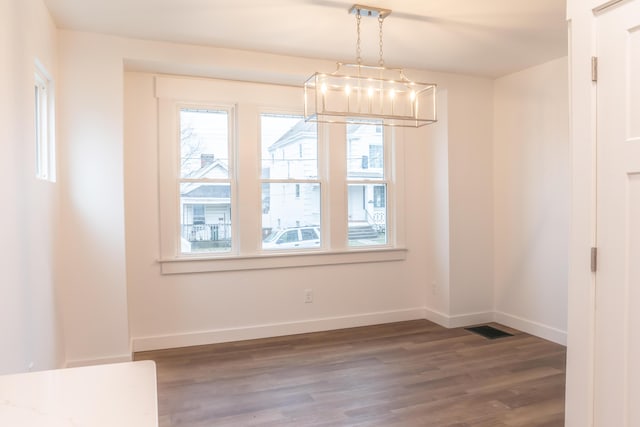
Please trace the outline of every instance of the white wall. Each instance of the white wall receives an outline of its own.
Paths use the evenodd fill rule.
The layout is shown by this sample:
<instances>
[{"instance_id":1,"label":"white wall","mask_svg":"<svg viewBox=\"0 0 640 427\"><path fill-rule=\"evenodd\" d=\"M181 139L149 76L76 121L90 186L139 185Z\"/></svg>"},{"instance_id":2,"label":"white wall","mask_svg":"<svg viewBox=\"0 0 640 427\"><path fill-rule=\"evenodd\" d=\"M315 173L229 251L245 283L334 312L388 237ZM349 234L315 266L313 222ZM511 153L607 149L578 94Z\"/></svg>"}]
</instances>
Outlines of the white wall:
<instances>
[{"instance_id":1,"label":"white wall","mask_svg":"<svg viewBox=\"0 0 640 427\"><path fill-rule=\"evenodd\" d=\"M425 196L436 178L430 174L439 165L430 158L431 142L426 129L403 131L405 158L401 160L400 172L406 176L406 220L408 257L406 261L378 263L186 275L162 276L155 261L158 253L157 168L153 159L157 158L157 109L152 74L127 72L125 77L125 171L127 262L131 331L136 349L244 338L422 317L428 298L425 285L434 281L436 273L424 262L430 255L427 248L434 240L442 238L448 241L449 229L445 224L430 225L428 221L441 221L429 215L434 205L440 205L448 212L448 168L444 166L440 188L445 191L432 199ZM491 152L487 130L491 123L490 112L469 122L467 132L480 136L472 140L488 148L483 156L476 156L476 176L481 168L491 169ZM465 78L457 82L467 95L466 102L486 111L491 99L491 84L486 80ZM491 280L476 281L478 287L485 286L485 300L476 298L467 305L489 312L491 307ZM491 215L482 218L490 223L481 231L489 236L485 241L467 243L475 247L487 245L479 251L491 262ZM486 198L491 200L492 183L489 172L485 181L479 179ZM314 288L314 304L303 304L304 288ZM447 120L432 128L448 128ZM439 143L446 151L449 146L446 140ZM439 309L449 315L447 306ZM449 269L448 254L445 275ZM464 265L471 272L473 265ZM477 278L484 273L475 271ZM462 265L464 260L454 256ZM446 136L446 131L435 134Z\"/></svg>"},{"instance_id":2,"label":"white wall","mask_svg":"<svg viewBox=\"0 0 640 427\"><path fill-rule=\"evenodd\" d=\"M496 321L557 341L566 342L567 317L568 242L570 203L568 77L567 57L555 60L495 80L494 107L494 172L495 198L494 202L495 228L495 299Z\"/></svg>"},{"instance_id":3,"label":"white wall","mask_svg":"<svg viewBox=\"0 0 640 427\"><path fill-rule=\"evenodd\" d=\"M512 113L507 103L510 85L539 84L537 67L496 81L496 104L492 80L451 74L407 71L416 80L438 82L446 112L441 112L441 122L431 127L404 131L405 148L407 259L396 262L161 276L158 260L156 111L151 80L145 72L156 72L296 84L315 71L334 68L331 62L223 49L127 39L87 33L60 31L61 69L65 98L59 114L64 154L60 174L68 182L63 197L64 233L78 236L64 251L65 313L68 358L71 364L126 359L130 352L130 339L143 348L252 337L277 332L288 333L424 315L449 326L493 320L494 305L503 314L564 332L562 299L566 284L558 284L558 266L549 273L556 282L534 285L530 270L523 268L518 283L505 278L512 267L502 256L511 244L526 246L527 241L506 242L502 220L494 222L494 208L502 217L519 208L510 202L512 188L501 188L512 161L507 141L518 140L520 153L539 146L538 138L552 135L557 142L561 128L547 131L529 126L530 118L516 126L500 119L502 114ZM545 185L517 195L516 200L526 205L544 203L547 197L562 199L554 212L535 211L537 216L520 224L525 228L550 216L556 222L544 234L566 235L561 219L563 210L562 183L543 196L549 179L537 177ZM535 173L552 173L556 179L563 180L563 151L547 139L541 145L551 150L522 164L531 173L514 177L525 186ZM536 91L512 106L519 112L538 99L554 112L553 124L568 118L560 93L541 96ZM558 301L552 311L524 302L539 285L540 299ZM303 289L312 287L316 295L314 304L302 304ZM558 66L545 65L556 83L566 75ZM494 294L494 268L501 280Z\"/></svg>"},{"instance_id":4,"label":"white wall","mask_svg":"<svg viewBox=\"0 0 640 427\"><path fill-rule=\"evenodd\" d=\"M427 307L429 285L438 279L425 263L432 225L428 223L432 200L424 196L430 183L428 129L405 130L406 173L407 181L406 237L407 259L402 262L169 276L159 275L157 236L155 145L153 121L139 129L124 128L123 64L132 71L147 71L299 84L314 71L335 67L329 62L231 50L135 40L62 30L60 63L63 97L59 124L63 155L59 175L67 182L62 199L63 233L76 237L65 247L62 267L65 286L65 332L70 365L124 359L129 353L129 339L139 340L169 337L169 341L186 343L229 335L228 328L242 328L230 334L235 337L250 336L279 323L288 331L418 316L415 309ZM452 254L458 268L474 280L474 291L463 294L461 285L456 288L458 311L491 312L492 283L487 279L486 266L492 264L490 207L478 209L475 200L461 197L468 189L459 180L468 175L479 181L470 186L482 200L491 200L492 184L490 176L492 83L489 79L423 72L409 74L418 80L438 82L448 94L450 109L447 132L456 127L461 128L449 136L448 147L462 154L464 145L478 146L479 160L471 163L456 155L459 166L454 164L456 204L451 209L479 214L467 227L483 229L456 237L456 252L469 246L473 256ZM127 87L146 100L151 94L150 82L136 74L127 79ZM315 303L302 305L302 288L314 287ZM152 105L143 102L137 110L141 117L153 119ZM133 176L131 163L144 158L143 166ZM465 105L473 105L475 117Z\"/></svg>"},{"instance_id":5,"label":"white wall","mask_svg":"<svg viewBox=\"0 0 640 427\"><path fill-rule=\"evenodd\" d=\"M491 319L493 303L493 182L493 150L491 144L485 144L486 138L492 138L494 113L492 107L493 87L489 85L466 85L462 91L448 91L449 196L450 258L450 300L452 321L451 326L483 322Z\"/></svg>"},{"instance_id":6,"label":"white wall","mask_svg":"<svg viewBox=\"0 0 640 427\"><path fill-rule=\"evenodd\" d=\"M444 325L449 322L450 304L450 255L449 180L448 95L447 91L441 89L438 93L437 101L438 109L438 125L428 127L429 132L428 143L424 144L426 164L422 170L425 176L418 179L426 183L424 196L427 201L426 222L427 227L426 252L425 274L430 280L426 283L427 289L426 305L430 319Z\"/></svg>"},{"instance_id":7,"label":"white wall","mask_svg":"<svg viewBox=\"0 0 640 427\"><path fill-rule=\"evenodd\" d=\"M469 81L440 91L438 96L439 114L438 126L430 127L425 168L427 185L420 189L428 200L427 219L426 225L429 233L428 248L424 258L427 262L427 318L445 326L455 327L492 321L493 317L493 146L484 142L492 137L493 127L493 109L485 106L493 103L493 85L475 85Z\"/></svg>"},{"instance_id":8,"label":"white wall","mask_svg":"<svg viewBox=\"0 0 640 427\"><path fill-rule=\"evenodd\" d=\"M98 362L112 362L130 359L126 289L124 222L122 122L122 57L116 45L94 43L91 37L76 37L63 31L59 33L60 51L59 60L60 82L59 86L60 100L58 114L59 154L59 180L64 184L61 189L61 233L65 241L61 254L61 280L64 297L63 304L67 359L67 364L72 366Z\"/></svg>"},{"instance_id":9,"label":"white wall","mask_svg":"<svg viewBox=\"0 0 640 427\"><path fill-rule=\"evenodd\" d=\"M39 60L53 76L57 78L57 33L48 12L40 0L10 0L0 2L0 109L0 191L3 207L0 211L0 269L2 276L0 283L0 374L25 371L30 367L35 370L55 368L63 364L64 356L61 328L57 313L55 272L59 185L35 179L34 92L35 58Z\"/></svg>"}]
</instances>

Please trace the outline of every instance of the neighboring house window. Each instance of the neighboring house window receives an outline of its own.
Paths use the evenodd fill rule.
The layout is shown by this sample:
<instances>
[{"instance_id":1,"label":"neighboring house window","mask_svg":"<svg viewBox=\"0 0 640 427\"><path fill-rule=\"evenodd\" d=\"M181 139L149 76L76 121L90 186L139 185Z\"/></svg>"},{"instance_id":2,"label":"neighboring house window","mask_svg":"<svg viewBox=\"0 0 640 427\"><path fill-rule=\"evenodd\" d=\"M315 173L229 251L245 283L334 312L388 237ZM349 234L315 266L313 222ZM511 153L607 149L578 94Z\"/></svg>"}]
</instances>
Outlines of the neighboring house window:
<instances>
[{"instance_id":1,"label":"neighboring house window","mask_svg":"<svg viewBox=\"0 0 640 427\"><path fill-rule=\"evenodd\" d=\"M35 111L35 140L36 162L36 177L43 180L55 182L55 151L54 110L54 89L53 82L49 74L40 63L36 61L35 72L34 97Z\"/></svg>"},{"instance_id":2,"label":"neighboring house window","mask_svg":"<svg viewBox=\"0 0 640 427\"><path fill-rule=\"evenodd\" d=\"M318 139L317 124L307 123L300 115L293 115L264 113L260 115L262 172L261 182L262 186L262 199L270 198L270 210L262 215L262 229L277 233L282 228L306 226L321 227L321 185L318 174ZM262 249L295 249L301 247L286 245L276 246L267 236L262 245ZM308 156L301 157L303 145ZM316 246L320 246L319 239Z\"/></svg>"},{"instance_id":3,"label":"neighboring house window","mask_svg":"<svg viewBox=\"0 0 640 427\"><path fill-rule=\"evenodd\" d=\"M230 160L230 139L229 124L231 111L225 109L182 107L179 111L180 134L179 138L180 154L180 174L179 179L181 215L180 252L187 254L201 253L230 252L232 245L232 174Z\"/></svg>"},{"instance_id":4,"label":"neighboring house window","mask_svg":"<svg viewBox=\"0 0 640 427\"><path fill-rule=\"evenodd\" d=\"M374 200L374 208L385 208L386 206L386 195L385 186L376 185L375 187L374 185L374 194L373 192Z\"/></svg>"},{"instance_id":5,"label":"neighboring house window","mask_svg":"<svg viewBox=\"0 0 640 427\"><path fill-rule=\"evenodd\" d=\"M349 246L366 246L383 245L387 243L387 224L386 195L388 184L388 170L385 166L385 157L384 153L385 137L382 127L373 122L367 125L355 124L346 125L346 138L348 142L347 159L348 227L348 238Z\"/></svg>"},{"instance_id":6,"label":"neighboring house window","mask_svg":"<svg viewBox=\"0 0 640 427\"><path fill-rule=\"evenodd\" d=\"M369 147L368 166L369 168L382 169L384 168L384 162L383 145L371 144ZM381 136L383 134L380 132Z\"/></svg>"}]
</instances>

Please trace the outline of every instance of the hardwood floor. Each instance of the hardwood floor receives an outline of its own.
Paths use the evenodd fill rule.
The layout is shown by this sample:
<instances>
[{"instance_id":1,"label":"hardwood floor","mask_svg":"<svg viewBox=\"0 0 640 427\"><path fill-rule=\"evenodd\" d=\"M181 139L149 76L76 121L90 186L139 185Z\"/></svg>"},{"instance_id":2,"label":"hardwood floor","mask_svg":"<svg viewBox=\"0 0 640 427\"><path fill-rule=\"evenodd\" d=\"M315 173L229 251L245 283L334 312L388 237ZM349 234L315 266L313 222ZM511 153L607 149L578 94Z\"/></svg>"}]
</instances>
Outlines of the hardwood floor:
<instances>
[{"instance_id":1,"label":"hardwood floor","mask_svg":"<svg viewBox=\"0 0 640 427\"><path fill-rule=\"evenodd\" d=\"M446 329L425 320L419 320L366 327L231 343L136 353L135 360L155 360L157 365L160 426L369 426L502 427L507 426L564 426L565 347L498 325L492 325L515 335L491 341L460 328Z\"/></svg>"}]
</instances>

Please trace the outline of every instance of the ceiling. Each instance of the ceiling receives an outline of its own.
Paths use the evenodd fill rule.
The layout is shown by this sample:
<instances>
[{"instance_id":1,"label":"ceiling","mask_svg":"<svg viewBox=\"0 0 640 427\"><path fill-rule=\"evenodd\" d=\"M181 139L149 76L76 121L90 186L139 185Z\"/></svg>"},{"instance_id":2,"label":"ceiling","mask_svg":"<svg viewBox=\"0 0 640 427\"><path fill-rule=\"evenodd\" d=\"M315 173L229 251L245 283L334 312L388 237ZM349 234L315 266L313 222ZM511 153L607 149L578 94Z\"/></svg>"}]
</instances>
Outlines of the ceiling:
<instances>
[{"instance_id":1,"label":"ceiling","mask_svg":"<svg viewBox=\"0 0 640 427\"><path fill-rule=\"evenodd\" d=\"M44 0L59 28L96 32L136 38L242 49L354 63L356 55L356 19L347 13L354 0ZM361 0L361 4L391 9L393 13L384 20L384 60L388 66L453 72L490 77L497 77L567 55L567 27L565 17L565 0ZM362 57L364 63L376 64L378 59L378 24L375 18L362 18Z\"/></svg>"}]
</instances>

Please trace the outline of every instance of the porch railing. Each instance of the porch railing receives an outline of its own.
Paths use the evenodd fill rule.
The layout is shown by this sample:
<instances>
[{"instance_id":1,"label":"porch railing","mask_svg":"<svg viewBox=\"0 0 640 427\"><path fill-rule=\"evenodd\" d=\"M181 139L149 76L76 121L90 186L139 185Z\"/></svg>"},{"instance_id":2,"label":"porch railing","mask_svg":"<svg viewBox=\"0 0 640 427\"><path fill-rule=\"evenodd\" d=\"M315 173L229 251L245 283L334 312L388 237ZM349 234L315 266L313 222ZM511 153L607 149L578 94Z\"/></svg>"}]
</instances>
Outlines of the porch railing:
<instances>
[{"instance_id":1,"label":"porch railing","mask_svg":"<svg viewBox=\"0 0 640 427\"><path fill-rule=\"evenodd\" d=\"M182 224L182 237L189 242L208 241L225 241L231 239L231 223L220 223L216 224Z\"/></svg>"}]
</instances>

